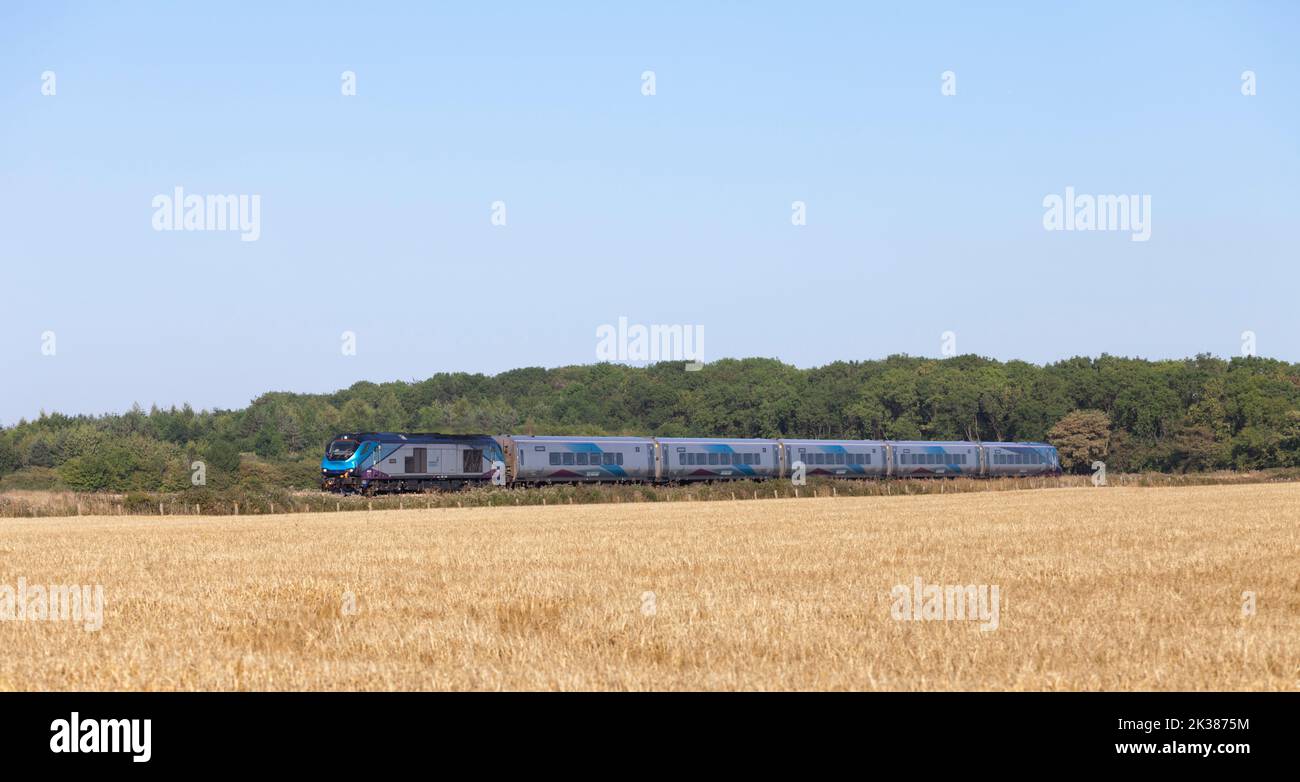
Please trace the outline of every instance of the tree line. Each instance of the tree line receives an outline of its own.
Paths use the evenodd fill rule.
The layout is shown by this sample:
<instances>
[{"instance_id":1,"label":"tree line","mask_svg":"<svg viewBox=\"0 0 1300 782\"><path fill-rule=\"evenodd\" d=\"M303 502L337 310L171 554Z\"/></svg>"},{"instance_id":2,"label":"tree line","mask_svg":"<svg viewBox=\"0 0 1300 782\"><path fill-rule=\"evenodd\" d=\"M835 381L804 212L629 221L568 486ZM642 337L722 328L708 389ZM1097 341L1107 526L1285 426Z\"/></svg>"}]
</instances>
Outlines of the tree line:
<instances>
[{"instance_id":1,"label":"tree line","mask_svg":"<svg viewBox=\"0 0 1300 782\"><path fill-rule=\"evenodd\" d=\"M762 358L720 360L690 372L678 361L639 367L611 364L519 369L498 374L440 373L418 382L359 383L331 394L266 393L241 410L196 411L188 406L96 416L50 413L0 430L0 488L68 488L80 490L173 491L191 488L195 462L202 462L207 482L220 486L243 482L311 486L325 443L336 433L351 431L401 431L487 433L1041 441L1057 444L1068 469L1085 472L1093 459L1104 459L1109 470L1177 472L1300 466L1300 366L1254 356L1225 360L1207 355L1159 361L1108 356L1073 358L1046 365L969 356L935 359L899 355L873 361L837 362L808 370Z\"/></svg>"}]
</instances>

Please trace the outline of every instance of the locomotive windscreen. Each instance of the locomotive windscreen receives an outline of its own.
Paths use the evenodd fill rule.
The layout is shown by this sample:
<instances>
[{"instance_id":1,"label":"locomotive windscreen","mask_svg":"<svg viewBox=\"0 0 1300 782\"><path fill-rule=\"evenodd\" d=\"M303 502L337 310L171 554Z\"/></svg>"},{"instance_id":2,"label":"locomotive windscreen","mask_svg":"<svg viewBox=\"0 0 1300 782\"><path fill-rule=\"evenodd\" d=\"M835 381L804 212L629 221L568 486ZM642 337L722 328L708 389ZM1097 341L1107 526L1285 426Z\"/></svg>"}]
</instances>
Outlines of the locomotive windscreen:
<instances>
[{"instance_id":1,"label":"locomotive windscreen","mask_svg":"<svg viewBox=\"0 0 1300 782\"><path fill-rule=\"evenodd\" d=\"M358 447L358 442L351 440L334 440L329 446L327 450L327 459L334 461L344 460L351 457Z\"/></svg>"}]
</instances>

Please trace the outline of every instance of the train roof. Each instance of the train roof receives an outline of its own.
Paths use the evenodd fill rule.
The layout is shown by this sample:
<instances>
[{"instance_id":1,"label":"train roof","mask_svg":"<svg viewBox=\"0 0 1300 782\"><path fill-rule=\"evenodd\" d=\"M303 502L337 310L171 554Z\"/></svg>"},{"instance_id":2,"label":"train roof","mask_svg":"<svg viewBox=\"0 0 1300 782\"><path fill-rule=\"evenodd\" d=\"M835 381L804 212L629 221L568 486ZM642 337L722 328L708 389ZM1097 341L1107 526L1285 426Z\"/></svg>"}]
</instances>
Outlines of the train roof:
<instances>
[{"instance_id":1,"label":"train roof","mask_svg":"<svg viewBox=\"0 0 1300 782\"><path fill-rule=\"evenodd\" d=\"M657 437L656 440L667 443L759 443L767 444L776 443L777 439L763 438L720 438L698 437Z\"/></svg>"},{"instance_id":2,"label":"train roof","mask_svg":"<svg viewBox=\"0 0 1300 782\"><path fill-rule=\"evenodd\" d=\"M334 437L335 440L344 439L362 441L374 441L384 443L407 443L411 442L422 443L447 442L480 443L487 441L493 441L491 436L482 434L405 433L382 432L357 432L339 434Z\"/></svg>"},{"instance_id":3,"label":"train roof","mask_svg":"<svg viewBox=\"0 0 1300 782\"><path fill-rule=\"evenodd\" d=\"M624 436L578 436L556 435L507 435L516 440L536 442L628 442L643 443L651 441L652 437Z\"/></svg>"}]
</instances>

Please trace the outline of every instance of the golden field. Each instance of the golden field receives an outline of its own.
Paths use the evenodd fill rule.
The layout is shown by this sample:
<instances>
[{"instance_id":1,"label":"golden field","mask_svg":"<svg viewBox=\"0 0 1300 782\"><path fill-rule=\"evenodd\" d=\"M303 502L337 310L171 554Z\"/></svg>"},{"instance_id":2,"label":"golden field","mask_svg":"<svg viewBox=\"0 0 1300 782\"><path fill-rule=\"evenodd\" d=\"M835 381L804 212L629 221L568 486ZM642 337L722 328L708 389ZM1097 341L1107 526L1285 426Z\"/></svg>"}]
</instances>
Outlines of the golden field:
<instances>
[{"instance_id":1,"label":"golden field","mask_svg":"<svg viewBox=\"0 0 1300 782\"><path fill-rule=\"evenodd\" d=\"M976 690L1295 689L1300 683L1300 483L1176 488L1076 488L938 495L446 509L223 517L85 517L0 520L0 584L102 584L105 602L102 630L91 632L72 622L0 621L0 689L229 690L332 689L805 689ZM891 615L891 588L917 578L928 584L998 585L1000 626L987 632L971 621L897 621ZM1247 590L1257 595L1254 616L1242 612Z\"/></svg>"}]
</instances>

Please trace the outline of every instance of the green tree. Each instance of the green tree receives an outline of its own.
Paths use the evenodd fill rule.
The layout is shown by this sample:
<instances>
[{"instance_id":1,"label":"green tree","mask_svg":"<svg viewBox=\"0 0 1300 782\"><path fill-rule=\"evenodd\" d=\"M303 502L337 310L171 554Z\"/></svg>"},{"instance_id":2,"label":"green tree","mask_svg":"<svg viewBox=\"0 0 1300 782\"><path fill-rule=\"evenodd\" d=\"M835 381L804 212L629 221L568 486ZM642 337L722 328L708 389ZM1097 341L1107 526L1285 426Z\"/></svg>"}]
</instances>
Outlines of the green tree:
<instances>
[{"instance_id":1,"label":"green tree","mask_svg":"<svg viewBox=\"0 0 1300 782\"><path fill-rule=\"evenodd\" d=\"M1088 472L1093 461L1104 459L1109 452L1110 430L1110 419L1105 413L1095 410L1076 410L1066 415L1054 425L1048 433L1048 441L1057 448L1062 468L1074 472Z\"/></svg>"}]
</instances>

